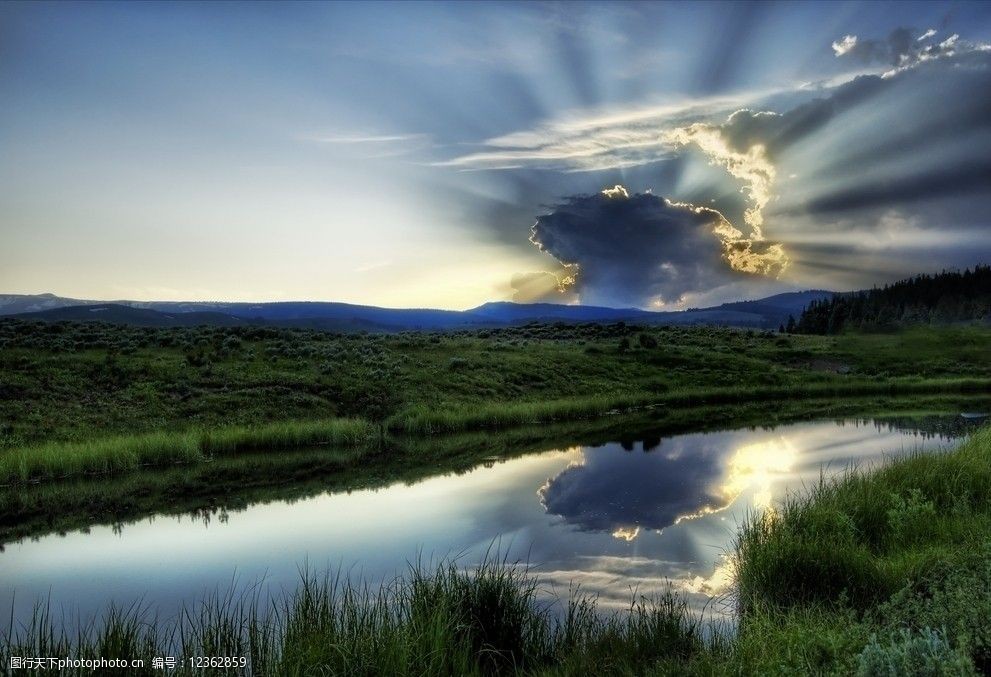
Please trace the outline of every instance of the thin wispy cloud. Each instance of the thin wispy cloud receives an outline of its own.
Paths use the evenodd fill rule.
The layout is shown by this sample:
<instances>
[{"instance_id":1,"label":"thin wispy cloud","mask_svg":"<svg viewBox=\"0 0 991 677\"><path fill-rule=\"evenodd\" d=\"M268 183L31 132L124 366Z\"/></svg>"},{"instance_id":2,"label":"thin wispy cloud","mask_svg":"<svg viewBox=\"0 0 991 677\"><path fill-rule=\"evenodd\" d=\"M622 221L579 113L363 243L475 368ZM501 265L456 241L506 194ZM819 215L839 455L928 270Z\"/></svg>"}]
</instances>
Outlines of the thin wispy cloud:
<instances>
[{"instance_id":1,"label":"thin wispy cloud","mask_svg":"<svg viewBox=\"0 0 991 677\"><path fill-rule=\"evenodd\" d=\"M321 143L346 145L357 144L390 144L424 140L428 138L426 134L384 134L378 135L370 134L355 134L351 135L334 135L311 137L311 140Z\"/></svg>"}]
</instances>

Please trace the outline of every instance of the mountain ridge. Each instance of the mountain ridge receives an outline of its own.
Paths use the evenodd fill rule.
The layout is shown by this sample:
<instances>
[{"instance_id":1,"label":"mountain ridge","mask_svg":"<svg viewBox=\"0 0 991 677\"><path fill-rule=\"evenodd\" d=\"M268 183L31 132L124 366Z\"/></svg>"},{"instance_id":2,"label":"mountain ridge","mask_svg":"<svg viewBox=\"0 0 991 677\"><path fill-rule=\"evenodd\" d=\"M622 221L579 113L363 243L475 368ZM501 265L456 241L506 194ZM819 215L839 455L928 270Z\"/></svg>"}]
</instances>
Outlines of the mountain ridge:
<instances>
[{"instance_id":1,"label":"mountain ridge","mask_svg":"<svg viewBox=\"0 0 991 677\"><path fill-rule=\"evenodd\" d=\"M89 301L58 296L50 293L33 295L0 294L0 316L43 321L97 321L145 326L242 325L280 326L341 331L362 331L447 330L503 326L532 322L627 322L647 324L705 324L738 326L769 329L786 322L789 315L798 316L811 301L831 297L834 293L820 289L798 292L787 292L760 299L737 301L711 307L676 311L650 311L641 309L543 303L523 304L510 301L494 301L463 311L422 308L387 308L338 302L306 301L251 302L115 301Z\"/></svg>"}]
</instances>

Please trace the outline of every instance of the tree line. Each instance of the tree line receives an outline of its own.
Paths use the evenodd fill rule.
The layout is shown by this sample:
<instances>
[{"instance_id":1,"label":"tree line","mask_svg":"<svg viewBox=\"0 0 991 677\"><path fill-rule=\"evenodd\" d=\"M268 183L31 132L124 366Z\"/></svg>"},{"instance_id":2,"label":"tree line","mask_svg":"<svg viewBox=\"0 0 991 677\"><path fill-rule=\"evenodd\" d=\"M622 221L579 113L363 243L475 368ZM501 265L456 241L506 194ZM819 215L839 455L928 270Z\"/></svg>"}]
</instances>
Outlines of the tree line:
<instances>
[{"instance_id":1,"label":"tree line","mask_svg":"<svg viewBox=\"0 0 991 677\"><path fill-rule=\"evenodd\" d=\"M779 330L790 333L815 334L835 334L847 329L878 330L913 324L941 324L982 319L991 317L991 265L978 265L973 270L947 271L932 275L923 274L879 288L856 292L837 294L831 298L813 302L805 308L797 321L792 317Z\"/></svg>"}]
</instances>

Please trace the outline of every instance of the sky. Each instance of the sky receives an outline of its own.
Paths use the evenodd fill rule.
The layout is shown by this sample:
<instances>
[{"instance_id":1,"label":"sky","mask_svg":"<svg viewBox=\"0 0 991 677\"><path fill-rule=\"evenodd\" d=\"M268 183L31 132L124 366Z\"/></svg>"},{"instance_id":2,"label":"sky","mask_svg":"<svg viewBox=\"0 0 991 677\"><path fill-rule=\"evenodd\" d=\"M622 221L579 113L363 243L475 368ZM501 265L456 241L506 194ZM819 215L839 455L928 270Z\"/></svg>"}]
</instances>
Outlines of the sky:
<instances>
[{"instance_id":1,"label":"sky","mask_svg":"<svg viewBox=\"0 0 991 677\"><path fill-rule=\"evenodd\" d=\"M112 300L331 300L399 307L469 308L493 299L677 309L801 289L857 289L937 270L991 262L991 3L396 3L6 3L0 4L0 291Z\"/></svg>"}]
</instances>

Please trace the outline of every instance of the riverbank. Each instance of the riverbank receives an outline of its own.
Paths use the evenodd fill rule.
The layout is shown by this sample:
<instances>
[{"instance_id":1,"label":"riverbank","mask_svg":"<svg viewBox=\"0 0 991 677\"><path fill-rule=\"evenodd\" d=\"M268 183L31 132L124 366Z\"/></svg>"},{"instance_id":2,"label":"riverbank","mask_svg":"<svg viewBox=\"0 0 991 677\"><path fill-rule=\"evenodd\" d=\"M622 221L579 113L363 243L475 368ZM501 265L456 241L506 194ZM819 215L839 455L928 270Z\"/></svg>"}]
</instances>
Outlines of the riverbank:
<instances>
[{"instance_id":1,"label":"riverbank","mask_svg":"<svg viewBox=\"0 0 991 677\"><path fill-rule=\"evenodd\" d=\"M683 417L706 407L742 405L755 402L803 402L808 411L825 401L856 400L871 396L900 397L991 393L991 379L927 379L908 378L885 380L847 380L841 383L796 384L785 386L770 386L693 389L662 394L604 396L540 402L463 405L445 410L419 406L410 407L379 425L363 419L337 419L281 422L258 425L89 439L81 442L55 442L0 451L0 487L80 477L116 474L137 470L207 463L223 457L258 451L274 453L325 446L352 458L381 453L385 445L384 432L417 436L507 428L548 423L588 420L612 414L627 414L651 410L658 418L675 412Z\"/></svg>"},{"instance_id":2,"label":"riverbank","mask_svg":"<svg viewBox=\"0 0 991 677\"><path fill-rule=\"evenodd\" d=\"M787 400L769 406L762 402L665 411L647 410L632 414L514 427L497 432L482 431L408 437L387 436L383 448L315 447L272 453L267 449L215 456L208 462L171 465L120 474L88 475L8 486L0 492L0 545L19 539L101 525L125 524L155 514L205 516L237 511L257 502L298 500L328 492L384 487L397 482L416 482L432 476L466 472L482 464L498 462L548 450L600 445L619 440L630 446L641 440L648 447L667 437L688 433L745 428L763 428L811 420L888 420L894 425L941 435L957 435L970 427L961 419L948 416L958 424L948 427L946 413L976 406L991 408L991 400L945 396L898 398L879 396L834 400Z\"/></svg>"},{"instance_id":3,"label":"riverbank","mask_svg":"<svg viewBox=\"0 0 991 677\"><path fill-rule=\"evenodd\" d=\"M514 674L970 674L987 669L991 640L985 619L991 610L991 429L984 427L949 453L911 455L876 469L851 470L837 481L824 483L745 523L732 556L740 617L734 634L714 632L675 595L635 601L629 612L614 617L597 613L595 599L575 594L560 615L537 602L537 577L494 561L477 570L415 568L409 578L377 591L305 574L302 585L268 611L249 598L209 600L174 623L160 622L135 609L111 613L78 638L63 636L41 609L30 626L8 636L3 646L7 655L128 656L168 655L169 642L181 645L180 655L248 656L255 674Z\"/></svg>"}]
</instances>

